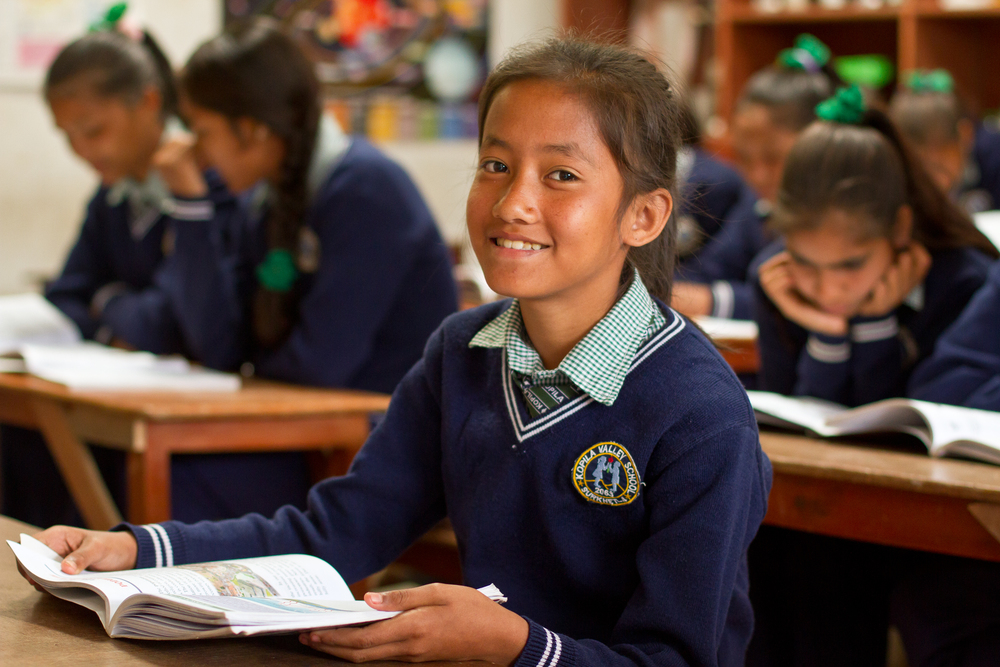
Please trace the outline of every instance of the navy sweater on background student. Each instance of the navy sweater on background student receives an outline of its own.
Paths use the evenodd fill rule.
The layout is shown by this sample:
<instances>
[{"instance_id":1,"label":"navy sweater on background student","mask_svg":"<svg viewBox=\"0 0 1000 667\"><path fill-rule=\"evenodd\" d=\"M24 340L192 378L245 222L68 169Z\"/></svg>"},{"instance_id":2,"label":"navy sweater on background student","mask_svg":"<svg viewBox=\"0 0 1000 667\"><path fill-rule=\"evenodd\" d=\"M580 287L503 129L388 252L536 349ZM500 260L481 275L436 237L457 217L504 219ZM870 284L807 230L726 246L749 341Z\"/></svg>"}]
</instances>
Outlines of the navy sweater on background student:
<instances>
[{"instance_id":1,"label":"navy sweater on background student","mask_svg":"<svg viewBox=\"0 0 1000 667\"><path fill-rule=\"evenodd\" d=\"M973 297L961 315L939 339L933 354L916 369L910 379L908 396L917 399L988 410L1000 411L1000 260L991 266L987 282Z\"/></svg>"},{"instance_id":2,"label":"navy sweater on background student","mask_svg":"<svg viewBox=\"0 0 1000 667\"><path fill-rule=\"evenodd\" d=\"M265 210L256 213L247 206L228 214L228 222L210 226L177 222L176 250L161 281L177 311L184 340L198 359L215 368L235 371L244 361L253 361L258 376L299 384L390 392L420 356L427 339L442 320L458 308L449 252L424 201L405 171L364 140L355 138L312 197L305 223L319 241L318 268L300 277L299 319L288 338L273 350L260 350L252 344L250 306L257 283L253 270L266 256Z\"/></svg>"},{"instance_id":3,"label":"navy sweater on background student","mask_svg":"<svg viewBox=\"0 0 1000 667\"><path fill-rule=\"evenodd\" d=\"M724 318L748 320L753 319L753 289L750 268L753 260L768 244L765 207L748 185L744 185L739 199L730 212L725 224L700 252L682 265L679 275L681 280L709 285L712 289L713 301L712 316Z\"/></svg>"},{"instance_id":4,"label":"navy sweater on background student","mask_svg":"<svg viewBox=\"0 0 1000 667\"><path fill-rule=\"evenodd\" d=\"M457 535L465 583L475 587L495 583L509 599L508 608L530 619L529 639L517 665L741 665L754 620L747 596L746 551L764 515L771 468L760 448L751 407L735 375L702 334L660 303L668 323L638 350L616 400L610 407L583 395L532 421L507 367L504 349L468 347L474 335L507 307L506 301L454 315L432 336L423 358L398 386L388 412L344 477L325 480L311 490L308 512L283 507L271 520L257 514L230 521L189 525L166 521L161 528L128 526L138 540L138 567L297 552L312 553L331 562L349 582L382 569L429 528L448 515ZM590 503L574 484L574 472L584 452L602 443L624 447L635 465L637 499L617 506Z\"/></svg>"},{"instance_id":5,"label":"navy sweater on background student","mask_svg":"<svg viewBox=\"0 0 1000 667\"><path fill-rule=\"evenodd\" d=\"M981 124L976 129L974 144L964 173L955 193L954 198L964 210L971 214L1000 208L1000 132L993 126Z\"/></svg>"},{"instance_id":6,"label":"navy sweater on background student","mask_svg":"<svg viewBox=\"0 0 1000 667\"><path fill-rule=\"evenodd\" d=\"M678 176L680 194L678 228L678 253L682 261L698 254L721 229L739 204L745 186L741 177L733 168L710 156L702 149L689 147L682 150L678 157Z\"/></svg>"},{"instance_id":7,"label":"navy sweater on background student","mask_svg":"<svg viewBox=\"0 0 1000 667\"><path fill-rule=\"evenodd\" d=\"M760 366L758 387L763 390L792 395L812 396L853 407L888 398L904 396L908 379L915 365L930 355L938 339L947 327L956 320L977 289L985 282L991 260L977 249L933 250L932 263L924 282L892 313L877 318L857 317L851 319L849 336L840 337L811 332L786 319L764 294L758 279L755 284L755 316L759 329ZM752 272L755 277L760 264L785 249L781 240L770 245L754 262Z\"/></svg>"}]
</instances>

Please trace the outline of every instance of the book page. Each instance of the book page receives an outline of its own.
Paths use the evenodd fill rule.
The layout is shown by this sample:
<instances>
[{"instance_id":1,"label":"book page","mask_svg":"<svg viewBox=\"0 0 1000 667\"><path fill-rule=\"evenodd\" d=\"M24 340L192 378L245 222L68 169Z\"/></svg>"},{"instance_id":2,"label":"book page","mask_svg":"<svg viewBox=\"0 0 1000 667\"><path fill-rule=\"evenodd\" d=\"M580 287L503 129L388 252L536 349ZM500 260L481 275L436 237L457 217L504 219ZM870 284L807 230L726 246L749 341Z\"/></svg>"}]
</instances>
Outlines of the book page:
<instances>
[{"instance_id":1,"label":"book page","mask_svg":"<svg viewBox=\"0 0 1000 667\"><path fill-rule=\"evenodd\" d=\"M828 426L828 419L832 416L847 411L847 408L838 404L809 397L791 397L775 393L751 390L747 393L757 417L758 423L779 426L797 426L811 431L819 435L828 436L837 434Z\"/></svg>"},{"instance_id":2,"label":"book page","mask_svg":"<svg viewBox=\"0 0 1000 667\"><path fill-rule=\"evenodd\" d=\"M41 295L29 293L9 296L0 296L0 355L19 351L22 344L29 343L55 345L68 345L80 342L81 336L74 322L65 315Z\"/></svg>"},{"instance_id":3,"label":"book page","mask_svg":"<svg viewBox=\"0 0 1000 667\"><path fill-rule=\"evenodd\" d=\"M929 425L933 439L932 453L952 443L977 443L1000 453L1000 413L989 411L914 400L910 401L924 416Z\"/></svg>"}]
</instances>

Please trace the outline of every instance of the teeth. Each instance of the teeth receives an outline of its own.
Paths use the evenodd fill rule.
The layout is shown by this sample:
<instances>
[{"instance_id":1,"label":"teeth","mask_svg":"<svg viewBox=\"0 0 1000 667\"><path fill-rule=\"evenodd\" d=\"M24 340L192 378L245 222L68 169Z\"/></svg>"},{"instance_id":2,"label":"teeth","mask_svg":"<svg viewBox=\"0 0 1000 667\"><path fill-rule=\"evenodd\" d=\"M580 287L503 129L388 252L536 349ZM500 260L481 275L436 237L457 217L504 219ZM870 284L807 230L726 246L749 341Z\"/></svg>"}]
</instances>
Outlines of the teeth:
<instances>
[{"instance_id":1,"label":"teeth","mask_svg":"<svg viewBox=\"0 0 1000 667\"><path fill-rule=\"evenodd\" d=\"M541 250L543 246L541 244L537 244L502 238L496 238L495 241L496 245L506 248L520 250Z\"/></svg>"}]
</instances>

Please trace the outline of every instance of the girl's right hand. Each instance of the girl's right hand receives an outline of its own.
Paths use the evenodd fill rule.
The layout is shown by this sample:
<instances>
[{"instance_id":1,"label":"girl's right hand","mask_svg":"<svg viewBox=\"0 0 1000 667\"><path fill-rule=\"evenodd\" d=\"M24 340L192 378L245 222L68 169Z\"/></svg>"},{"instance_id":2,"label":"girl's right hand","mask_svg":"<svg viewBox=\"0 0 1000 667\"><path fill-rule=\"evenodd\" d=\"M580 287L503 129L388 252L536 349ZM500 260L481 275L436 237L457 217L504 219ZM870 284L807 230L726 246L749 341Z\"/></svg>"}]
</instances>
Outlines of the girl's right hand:
<instances>
[{"instance_id":1,"label":"girl's right hand","mask_svg":"<svg viewBox=\"0 0 1000 667\"><path fill-rule=\"evenodd\" d=\"M65 574L77 574L88 568L97 571L114 571L131 569L135 567L137 556L137 543L133 535L127 531L115 532L95 531L66 526L55 526L32 536L63 557L61 568ZM34 585L33 581L22 571L23 575Z\"/></svg>"},{"instance_id":2,"label":"girl's right hand","mask_svg":"<svg viewBox=\"0 0 1000 667\"><path fill-rule=\"evenodd\" d=\"M840 337L847 335L848 329L847 319L821 310L804 299L795 288L790 267L792 261L790 255L786 250L771 258L761 265L759 272L760 283L765 293L786 318L811 332Z\"/></svg>"},{"instance_id":3,"label":"girl's right hand","mask_svg":"<svg viewBox=\"0 0 1000 667\"><path fill-rule=\"evenodd\" d=\"M208 187L198 163L194 150L194 139L188 136L178 136L168 140L156 150L153 156L152 163L171 192L176 196L192 199L201 198L208 194Z\"/></svg>"}]
</instances>

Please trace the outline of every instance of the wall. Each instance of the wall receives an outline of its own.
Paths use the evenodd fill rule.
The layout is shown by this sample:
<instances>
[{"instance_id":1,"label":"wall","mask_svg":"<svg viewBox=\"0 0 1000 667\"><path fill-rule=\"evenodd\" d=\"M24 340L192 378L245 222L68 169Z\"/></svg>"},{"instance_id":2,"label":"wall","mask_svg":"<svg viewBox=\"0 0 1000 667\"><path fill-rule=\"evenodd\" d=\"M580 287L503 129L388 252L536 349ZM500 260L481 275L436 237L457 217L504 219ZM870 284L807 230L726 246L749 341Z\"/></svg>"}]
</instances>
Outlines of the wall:
<instances>
[{"instance_id":1,"label":"wall","mask_svg":"<svg viewBox=\"0 0 1000 667\"><path fill-rule=\"evenodd\" d=\"M48 111L36 89L0 88L0 294L36 289L42 280L58 272L78 229L85 205L97 182L85 165L75 158L54 128ZM449 244L460 244L465 237L464 206L476 159L475 141L430 143L399 143L385 146L385 150L402 164L414 179L434 213ZM219 30L221 22L221 0L132 0L132 11L156 35L175 64L181 64L196 45ZM507 48L527 38L543 36L559 21L559 0L494 0L491 5L491 61L496 62Z\"/></svg>"}]
</instances>

